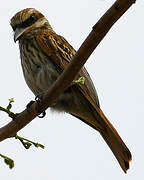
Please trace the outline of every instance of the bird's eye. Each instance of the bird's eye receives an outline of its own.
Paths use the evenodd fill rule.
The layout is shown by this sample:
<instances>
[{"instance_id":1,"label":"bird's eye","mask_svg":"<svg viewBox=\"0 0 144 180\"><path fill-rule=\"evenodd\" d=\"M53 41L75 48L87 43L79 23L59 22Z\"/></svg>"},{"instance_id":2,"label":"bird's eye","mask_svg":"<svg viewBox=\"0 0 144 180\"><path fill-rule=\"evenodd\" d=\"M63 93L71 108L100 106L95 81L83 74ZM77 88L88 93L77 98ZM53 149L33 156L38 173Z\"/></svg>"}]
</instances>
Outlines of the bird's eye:
<instances>
[{"instance_id":1,"label":"bird's eye","mask_svg":"<svg viewBox=\"0 0 144 180\"><path fill-rule=\"evenodd\" d=\"M30 21L33 22L37 19L36 18L35 14L32 14L30 17Z\"/></svg>"},{"instance_id":2,"label":"bird's eye","mask_svg":"<svg viewBox=\"0 0 144 180\"><path fill-rule=\"evenodd\" d=\"M35 23L37 19L38 18L34 15L36 14L32 14L27 20L23 22L21 26L26 27L27 27Z\"/></svg>"}]
</instances>

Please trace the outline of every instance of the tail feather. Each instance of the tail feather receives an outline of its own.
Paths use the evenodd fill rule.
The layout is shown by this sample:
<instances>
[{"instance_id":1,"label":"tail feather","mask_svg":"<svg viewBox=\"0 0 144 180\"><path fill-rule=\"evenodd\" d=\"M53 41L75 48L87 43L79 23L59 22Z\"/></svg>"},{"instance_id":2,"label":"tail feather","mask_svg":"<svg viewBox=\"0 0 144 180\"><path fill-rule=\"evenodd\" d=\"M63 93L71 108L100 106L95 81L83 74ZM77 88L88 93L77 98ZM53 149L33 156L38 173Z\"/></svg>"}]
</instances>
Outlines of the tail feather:
<instances>
[{"instance_id":1,"label":"tail feather","mask_svg":"<svg viewBox=\"0 0 144 180\"><path fill-rule=\"evenodd\" d=\"M112 135L108 135L105 133L100 133L110 148L115 156L124 172L126 173L126 172L129 168L129 164L130 158L128 161L127 156L125 159L124 155L120 155L123 153L125 153L125 151L123 147L121 146L123 145L117 145L115 139L114 141L113 135L111 136Z\"/></svg>"},{"instance_id":2,"label":"tail feather","mask_svg":"<svg viewBox=\"0 0 144 180\"><path fill-rule=\"evenodd\" d=\"M102 136L112 151L119 163L124 172L126 173L126 172L129 168L129 162L130 162L132 158L131 153L121 138L116 130L106 117L100 108L97 110L99 111L98 114L95 110L96 114L95 115L96 119L99 119L99 122L102 128L99 131ZM99 113L100 117L98 115Z\"/></svg>"},{"instance_id":3,"label":"tail feather","mask_svg":"<svg viewBox=\"0 0 144 180\"><path fill-rule=\"evenodd\" d=\"M115 156L124 172L126 173L126 172L129 168L129 162L130 162L132 158L131 153L121 138L116 130L106 117L100 108L97 108L97 111L93 111L93 115L94 115L95 119L94 121L90 121L76 115L72 114L73 115L92 127L100 132L101 135L105 141L108 145Z\"/></svg>"}]
</instances>

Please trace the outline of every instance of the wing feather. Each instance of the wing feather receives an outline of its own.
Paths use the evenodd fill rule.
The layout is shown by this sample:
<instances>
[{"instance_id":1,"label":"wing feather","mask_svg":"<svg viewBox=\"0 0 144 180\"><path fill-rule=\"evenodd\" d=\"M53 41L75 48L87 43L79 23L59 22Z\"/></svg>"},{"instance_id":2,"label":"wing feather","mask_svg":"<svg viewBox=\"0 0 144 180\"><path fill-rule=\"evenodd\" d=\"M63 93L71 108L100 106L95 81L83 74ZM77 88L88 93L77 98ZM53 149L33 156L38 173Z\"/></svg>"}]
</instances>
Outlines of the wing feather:
<instances>
[{"instance_id":1,"label":"wing feather","mask_svg":"<svg viewBox=\"0 0 144 180\"><path fill-rule=\"evenodd\" d=\"M76 52L72 46L61 36L58 35L54 32L43 32L38 35L37 34L37 39L36 39L41 49L46 55L50 57L51 60L57 67L60 73L64 70L74 56ZM94 86L92 81L88 73L84 67L80 70L80 71L76 77L76 79L80 78L81 77L85 77L85 80L84 85L83 85L79 83L77 87L81 92L83 95L94 107L97 106L99 107L99 102L98 98L97 93Z\"/></svg>"}]
</instances>

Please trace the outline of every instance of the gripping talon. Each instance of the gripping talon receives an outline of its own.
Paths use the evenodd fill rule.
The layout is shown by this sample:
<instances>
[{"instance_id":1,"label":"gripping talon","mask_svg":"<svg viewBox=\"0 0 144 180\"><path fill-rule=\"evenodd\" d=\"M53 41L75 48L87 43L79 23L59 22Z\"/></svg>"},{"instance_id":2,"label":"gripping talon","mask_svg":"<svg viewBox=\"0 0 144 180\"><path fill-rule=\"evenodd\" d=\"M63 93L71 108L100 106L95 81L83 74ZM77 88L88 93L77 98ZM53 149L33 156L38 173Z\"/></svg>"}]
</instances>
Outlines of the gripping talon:
<instances>
[{"instance_id":1,"label":"gripping talon","mask_svg":"<svg viewBox=\"0 0 144 180\"><path fill-rule=\"evenodd\" d=\"M40 103L41 99L40 96L42 95L38 95L35 97L35 101L33 101L33 100L29 102L26 106L27 110L29 109L32 104L36 101L38 103ZM40 115L37 116L40 118L41 118L45 117L46 113L44 110Z\"/></svg>"},{"instance_id":2,"label":"gripping talon","mask_svg":"<svg viewBox=\"0 0 144 180\"><path fill-rule=\"evenodd\" d=\"M36 101L34 101L33 100L29 102L26 106L27 110L31 107L30 106Z\"/></svg>"},{"instance_id":3,"label":"gripping talon","mask_svg":"<svg viewBox=\"0 0 144 180\"><path fill-rule=\"evenodd\" d=\"M41 101L41 100L43 93L38 94L35 98L36 102L39 104ZM40 115L37 116L40 118L41 118L45 117L46 113L44 110Z\"/></svg>"},{"instance_id":4,"label":"gripping talon","mask_svg":"<svg viewBox=\"0 0 144 180\"><path fill-rule=\"evenodd\" d=\"M41 118L45 117L46 113L44 110L40 115L37 116L40 118Z\"/></svg>"},{"instance_id":5,"label":"gripping talon","mask_svg":"<svg viewBox=\"0 0 144 180\"><path fill-rule=\"evenodd\" d=\"M39 103L41 100L44 93L42 92L43 93L38 93L40 94L36 95L35 100L36 101Z\"/></svg>"},{"instance_id":6,"label":"gripping talon","mask_svg":"<svg viewBox=\"0 0 144 180\"><path fill-rule=\"evenodd\" d=\"M35 98L35 101L37 101L37 103L40 103L41 100L38 94Z\"/></svg>"}]
</instances>

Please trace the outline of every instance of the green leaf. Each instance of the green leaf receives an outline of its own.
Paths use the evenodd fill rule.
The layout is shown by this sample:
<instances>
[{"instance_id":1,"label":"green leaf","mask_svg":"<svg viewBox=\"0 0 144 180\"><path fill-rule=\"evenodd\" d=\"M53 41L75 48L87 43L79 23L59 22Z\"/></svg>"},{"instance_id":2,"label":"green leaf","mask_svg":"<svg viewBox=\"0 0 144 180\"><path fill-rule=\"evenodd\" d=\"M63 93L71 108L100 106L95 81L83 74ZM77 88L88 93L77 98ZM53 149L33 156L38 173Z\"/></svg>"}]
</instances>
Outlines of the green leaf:
<instances>
[{"instance_id":1,"label":"green leaf","mask_svg":"<svg viewBox=\"0 0 144 180\"><path fill-rule=\"evenodd\" d=\"M80 77L79 79L74 81L75 83L79 83L83 85L84 85L85 81L85 77Z\"/></svg>"},{"instance_id":2,"label":"green leaf","mask_svg":"<svg viewBox=\"0 0 144 180\"><path fill-rule=\"evenodd\" d=\"M5 164L9 166L9 167L11 170L14 166L14 161L10 158L2 154L0 154L0 155L4 160Z\"/></svg>"}]
</instances>

